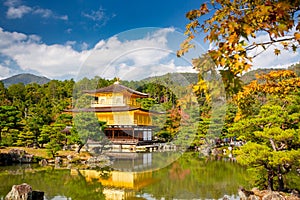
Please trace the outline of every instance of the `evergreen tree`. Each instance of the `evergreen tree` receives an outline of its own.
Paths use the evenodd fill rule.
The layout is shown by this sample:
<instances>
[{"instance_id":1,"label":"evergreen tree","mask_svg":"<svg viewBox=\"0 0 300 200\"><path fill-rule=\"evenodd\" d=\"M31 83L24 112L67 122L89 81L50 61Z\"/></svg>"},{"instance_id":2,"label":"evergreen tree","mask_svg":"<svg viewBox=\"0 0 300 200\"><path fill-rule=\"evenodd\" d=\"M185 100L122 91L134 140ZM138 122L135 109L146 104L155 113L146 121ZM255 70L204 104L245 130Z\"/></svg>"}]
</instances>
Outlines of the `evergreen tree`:
<instances>
[{"instance_id":1,"label":"evergreen tree","mask_svg":"<svg viewBox=\"0 0 300 200\"><path fill-rule=\"evenodd\" d=\"M300 116L300 91L299 87L300 83L300 79L294 76L296 75L289 71L276 71L262 76L261 82L255 81L244 87L244 90L238 93L235 97L239 110L235 119L236 121L228 131L232 134L247 143L236 151L238 162L254 169L260 173L261 180L266 180L259 185L266 185L269 190L274 190L276 185L277 190L285 190L284 175L295 169L295 166L299 166L300 154L300 126L299 122ZM258 96L263 97L256 101L256 105L248 105L251 109L247 109L247 103Z\"/></svg>"},{"instance_id":2,"label":"evergreen tree","mask_svg":"<svg viewBox=\"0 0 300 200\"><path fill-rule=\"evenodd\" d=\"M10 129L15 129L19 127L20 127L21 116L21 112L17 110L17 108L13 106L0 106L0 142L2 142L2 134L4 131L9 132Z\"/></svg>"}]
</instances>

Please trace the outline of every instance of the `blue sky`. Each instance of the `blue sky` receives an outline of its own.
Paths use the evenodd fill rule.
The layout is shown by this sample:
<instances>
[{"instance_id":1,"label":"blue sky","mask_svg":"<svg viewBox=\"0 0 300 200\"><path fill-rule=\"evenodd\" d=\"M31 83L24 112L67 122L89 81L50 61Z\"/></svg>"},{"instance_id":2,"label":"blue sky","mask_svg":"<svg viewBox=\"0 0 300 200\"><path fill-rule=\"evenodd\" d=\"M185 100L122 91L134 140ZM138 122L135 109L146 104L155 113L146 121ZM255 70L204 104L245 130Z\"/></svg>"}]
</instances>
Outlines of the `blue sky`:
<instances>
[{"instance_id":1,"label":"blue sky","mask_svg":"<svg viewBox=\"0 0 300 200\"><path fill-rule=\"evenodd\" d=\"M185 17L185 12L200 7L201 1L191 0L164 1L158 0L147 1L143 0L69 0L62 1L54 0L35 1L31 0L1 0L0 5L0 79L8 77L15 74L28 72L56 79L74 78L87 75L92 76L99 75L108 78L119 76L125 79L140 79L149 76L158 75L169 72L181 71L193 72L190 62L191 58L199 55L209 48L209 44L203 44L200 36L197 50L184 58L178 59L175 55L180 43L184 38L183 34L185 26L188 21ZM257 59L255 66L263 66L261 67L284 65L294 62L297 55L286 55L276 59L266 59L266 56Z\"/></svg>"},{"instance_id":2,"label":"blue sky","mask_svg":"<svg viewBox=\"0 0 300 200\"><path fill-rule=\"evenodd\" d=\"M186 23L185 13L191 9L199 7L200 3L194 0L176 1L164 1L154 0L150 1L132 0L90 0L86 1L82 0L68 0L64 1L54 0L36 1L4 0L0 8L1 17L0 26L8 31L12 31L21 32L25 34L35 34L40 36L45 43L50 44L62 44L68 41L84 42L91 46L95 45L99 40L107 38L124 31L135 28L146 27L176 27L183 31ZM15 10L15 12L9 12L9 10Z\"/></svg>"}]
</instances>

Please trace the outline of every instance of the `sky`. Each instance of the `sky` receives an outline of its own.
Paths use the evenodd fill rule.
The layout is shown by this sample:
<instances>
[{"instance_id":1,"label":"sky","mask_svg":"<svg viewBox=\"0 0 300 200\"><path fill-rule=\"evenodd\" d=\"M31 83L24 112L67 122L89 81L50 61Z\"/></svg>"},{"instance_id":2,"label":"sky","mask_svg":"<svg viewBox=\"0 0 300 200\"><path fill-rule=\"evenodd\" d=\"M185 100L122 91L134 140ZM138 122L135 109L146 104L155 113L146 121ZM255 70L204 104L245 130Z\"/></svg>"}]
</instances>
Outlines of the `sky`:
<instances>
[{"instance_id":1,"label":"sky","mask_svg":"<svg viewBox=\"0 0 300 200\"><path fill-rule=\"evenodd\" d=\"M185 17L185 13L192 9L198 8L202 2L194 0L186 0L166 1L156 0L149 1L139 0L68 0L63 1L57 0L45 0L41 1L25 0L0 0L0 79L6 78L19 73L30 73L60 80L72 78L79 79L85 76L98 76L106 78L120 77L127 80L136 80L169 72L195 72L191 65L191 58L201 55L210 45L202 42L202 34L197 39L197 49L181 58L176 58L176 52L180 47L180 43L185 39L183 32L188 21ZM274 67L285 66L298 61L299 54L284 53L279 57L270 56L272 49L259 57L254 61L254 68L261 67ZM263 35L259 39L264 39Z\"/></svg>"}]
</instances>

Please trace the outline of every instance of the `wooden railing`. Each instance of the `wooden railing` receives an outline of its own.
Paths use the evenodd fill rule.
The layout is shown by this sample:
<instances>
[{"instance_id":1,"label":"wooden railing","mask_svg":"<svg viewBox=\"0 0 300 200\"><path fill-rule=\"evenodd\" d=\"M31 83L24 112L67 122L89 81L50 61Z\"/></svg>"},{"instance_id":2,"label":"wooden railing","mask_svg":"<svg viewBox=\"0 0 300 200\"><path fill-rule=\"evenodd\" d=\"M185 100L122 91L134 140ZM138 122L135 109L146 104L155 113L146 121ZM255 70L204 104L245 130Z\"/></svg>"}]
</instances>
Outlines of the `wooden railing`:
<instances>
[{"instance_id":1,"label":"wooden railing","mask_svg":"<svg viewBox=\"0 0 300 200\"><path fill-rule=\"evenodd\" d=\"M115 139L117 138L112 139L114 138L109 138L110 141L114 143L123 144L137 144L139 140L138 139L128 138L119 138Z\"/></svg>"}]
</instances>

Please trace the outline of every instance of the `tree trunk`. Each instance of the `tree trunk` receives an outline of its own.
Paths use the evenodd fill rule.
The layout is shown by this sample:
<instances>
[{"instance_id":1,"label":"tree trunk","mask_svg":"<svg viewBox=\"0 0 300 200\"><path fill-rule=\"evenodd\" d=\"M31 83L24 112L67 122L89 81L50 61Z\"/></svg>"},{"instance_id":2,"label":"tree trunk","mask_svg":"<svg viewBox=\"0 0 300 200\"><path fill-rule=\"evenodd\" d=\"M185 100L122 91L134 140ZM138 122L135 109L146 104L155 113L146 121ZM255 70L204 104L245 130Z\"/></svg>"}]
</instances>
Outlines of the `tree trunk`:
<instances>
[{"instance_id":1,"label":"tree trunk","mask_svg":"<svg viewBox=\"0 0 300 200\"><path fill-rule=\"evenodd\" d=\"M273 183L274 175L273 170L268 170L268 190L274 191Z\"/></svg>"},{"instance_id":2,"label":"tree trunk","mask_svg":"<svg viewBox=\"0 0 300 200\"><path fill-rule=\"evenodd\" d=\"M84 145L85 144L80 144L78 147L77 151L75 152L79 154L80 152L80 151Z\"/></svg>"},{"instance_id":3,"label":"tree trunk","mask_svg":"<svg viewBox=\"0 0 300 200\"><path fill-rule=\"evenodd\" d=\"M279 191L283 191L284 189L284 182L281 167L280 169L280 164L278 167L278 173L277 171L278 175L277 173L278 181L278 189Z\"/></svg>"}]
</instances>

